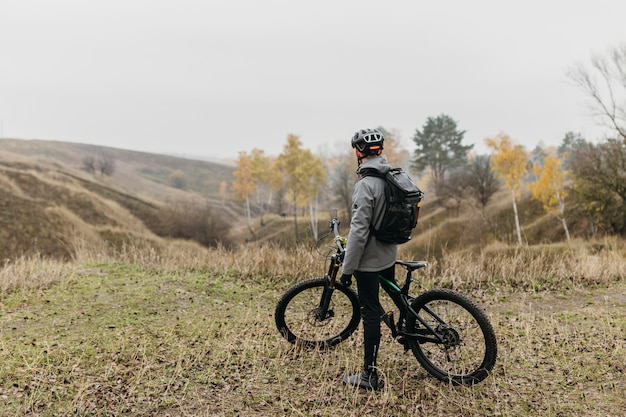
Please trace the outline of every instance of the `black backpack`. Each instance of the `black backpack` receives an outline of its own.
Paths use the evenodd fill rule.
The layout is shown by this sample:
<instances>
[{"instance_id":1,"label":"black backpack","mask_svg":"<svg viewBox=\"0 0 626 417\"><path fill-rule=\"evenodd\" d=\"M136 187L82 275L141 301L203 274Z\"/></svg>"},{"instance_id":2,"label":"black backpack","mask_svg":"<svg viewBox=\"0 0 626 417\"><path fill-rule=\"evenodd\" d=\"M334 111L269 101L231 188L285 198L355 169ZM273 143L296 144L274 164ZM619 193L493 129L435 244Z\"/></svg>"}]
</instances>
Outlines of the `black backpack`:
<instances>
[{"instance_id":1,"label":"black backpack","mask_svg":"<svg viewBox=\"0 0 626 417\"><path fill-rule=\"evenodd\" d=\"M366 169L359 173L363 176L375 176L384 178L386 182L385 189L385 207L383 213L383 218L379 229L375 229L373 223L370 227L371 233L380 241L386 243L400 244L405 243L410 240L412 231L417 224L420 205L423 197L423 193L405 172L400 168L391 168L385 176L374 169Z\"/></svg>"}]
</instances>

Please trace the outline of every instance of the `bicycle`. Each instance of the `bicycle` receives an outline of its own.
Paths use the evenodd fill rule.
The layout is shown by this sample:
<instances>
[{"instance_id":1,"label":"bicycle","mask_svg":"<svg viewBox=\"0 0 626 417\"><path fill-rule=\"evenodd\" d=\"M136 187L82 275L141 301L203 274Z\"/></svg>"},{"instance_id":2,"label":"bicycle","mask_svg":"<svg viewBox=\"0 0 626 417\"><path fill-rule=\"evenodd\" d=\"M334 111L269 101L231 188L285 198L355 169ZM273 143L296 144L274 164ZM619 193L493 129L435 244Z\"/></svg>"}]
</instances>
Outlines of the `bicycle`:
<instances>
[{"instance_id":1,"label":"bicycle","mask_svg":"<svg viewBox=\"0 0 626 417\"><path fill-rule=\"evenodd\" d=\"M426 261L410 261L396 260L396 264L406 269L406 279L403 285L381 278L381 286L388 293L399 312L397 321L393 311L386 312L381 308L381 320L390 329L392 337L403 346L406 353L409 349L423 368L436 379L456 385L472 385L484 380L491 372L497 359L497 344L494 330L485 312L469 297L451 289L439 288L427 290L416 296L409 293L413 272L428 265ZM336 277L343 261L347 240L338 233L340 222L335 211L329 223L330 233L334 234L336 251L330 258L330 263L326 275L301 281L288 288L276 305L275 322L280 333L291 343L307 348L329 348L335 346L352 335L358 327L361 318L358 296L351 286L342 284Z\"/></svg>"}]
</instances>

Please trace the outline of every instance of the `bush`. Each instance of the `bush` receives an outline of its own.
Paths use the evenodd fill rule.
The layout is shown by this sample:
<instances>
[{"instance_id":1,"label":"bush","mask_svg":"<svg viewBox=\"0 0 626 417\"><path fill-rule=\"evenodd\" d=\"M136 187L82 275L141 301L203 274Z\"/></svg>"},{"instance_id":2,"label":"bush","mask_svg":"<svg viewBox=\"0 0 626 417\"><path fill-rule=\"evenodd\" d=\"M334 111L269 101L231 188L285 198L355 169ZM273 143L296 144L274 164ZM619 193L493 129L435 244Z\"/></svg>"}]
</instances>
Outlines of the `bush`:
<instances>
[{"instance_id":1,"label":"bush","mask_svg":"<svg viewBox=\"0 0 626 417\"><path fill-rule=\"evenodd\" d=\"M198 199L190 199L173 202L161 208L159 214L159 221L158 232L159 236L193 240L207 247L215 247L219 245L228 247L233 244L229 236L231 225L217 209L208 205L205 201Z\"/></svg>"}]
</instances>

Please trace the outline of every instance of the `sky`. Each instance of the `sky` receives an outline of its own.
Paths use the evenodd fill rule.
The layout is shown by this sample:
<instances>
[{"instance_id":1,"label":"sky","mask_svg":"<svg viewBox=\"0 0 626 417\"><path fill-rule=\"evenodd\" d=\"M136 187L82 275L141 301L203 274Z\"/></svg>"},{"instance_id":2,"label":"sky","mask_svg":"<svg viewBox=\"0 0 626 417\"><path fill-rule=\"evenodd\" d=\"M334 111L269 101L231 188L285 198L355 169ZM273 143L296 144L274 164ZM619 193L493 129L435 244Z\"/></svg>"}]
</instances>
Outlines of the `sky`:
<instances>
[{"instance_id":1,"label":"sky","mask_svg":"<svg viewBox=\"0 0 626 417\"><path fill-rule=\"evenodd\" d=\"M591 141L605 133L591 115L588 98L566 75L568 68L626 42L626 2L619 0L433 1L411 0L325 0L307 1L285 0L0 0L0 137L70 141L165 154L235 159L239 152L258 148L273 156L281 152L289 134L299 135L304 147L318 154L340 151L357 129L379 127L395 131L410 150L413 136L431 116L449 115L465 133L464 144L474 144L479 152L485 152L484 139L504 133L527 147L558 145L568 131L578 132Z\"/></svg>"}]
</instances>

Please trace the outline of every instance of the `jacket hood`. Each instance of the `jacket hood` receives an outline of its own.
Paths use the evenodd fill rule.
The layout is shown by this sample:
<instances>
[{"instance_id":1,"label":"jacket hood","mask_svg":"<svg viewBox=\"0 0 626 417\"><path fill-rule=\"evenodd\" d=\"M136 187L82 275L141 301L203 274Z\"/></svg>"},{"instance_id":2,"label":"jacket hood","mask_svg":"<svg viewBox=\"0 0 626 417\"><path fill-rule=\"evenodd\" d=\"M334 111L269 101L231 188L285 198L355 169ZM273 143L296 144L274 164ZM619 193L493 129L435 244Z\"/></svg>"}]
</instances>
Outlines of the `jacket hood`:
<instances>
[{"instance_id":1,"label":"jacket hood","mask_svg":"<svg viewBox=\"0 0 626 417\"><path fill-rule=\"evenodd\" d=\"M376 156L368 160L363 162L358 168L356 172L359 175L361 175L363 170L368 169L373 169L377 171L383 175L386 175L388 171L393 167L387 162L385 155L379 155L381 156Z\"/></svg>"}]
</instances>

